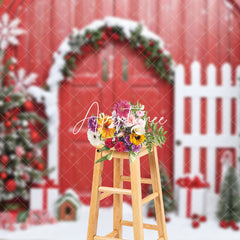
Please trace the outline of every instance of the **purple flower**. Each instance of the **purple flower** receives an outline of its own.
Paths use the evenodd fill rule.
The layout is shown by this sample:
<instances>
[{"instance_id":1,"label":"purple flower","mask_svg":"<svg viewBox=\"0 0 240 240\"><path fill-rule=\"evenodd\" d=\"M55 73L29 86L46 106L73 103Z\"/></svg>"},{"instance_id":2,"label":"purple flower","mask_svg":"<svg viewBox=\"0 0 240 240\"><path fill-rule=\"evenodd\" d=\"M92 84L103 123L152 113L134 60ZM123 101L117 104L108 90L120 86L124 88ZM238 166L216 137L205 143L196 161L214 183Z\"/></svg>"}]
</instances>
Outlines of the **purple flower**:
<instances>
[{"instance_id":1,"label":"purple flower","mask_svg":"<svg viewBox=\"0 0 240 240\"><path fill-rule=\"evenodd\" d=\"M141 145L134 145L133 143L132 147L132 151L135 152L139 152L141 148Z\"/></svg>"},{"instance_id":2,"label":"purple flower","mask_svg":"<svg viewBox=\"0 0 240 240\"><path fill-rule=\"evenodd\" d=\"M89 129L93 132L96 132L98 127L97 120L96 121L96 116L91 116L88 120L88 125Z\"/></svg>"},{"instance_id":3,"label":"purple flower","mask_svg":"<svg viewBox=\"0 0 240 240\"><path fill-rule=\"evenodd\" d=\"M131 145L130 136L128 134L125 138L125 142L127 146L130 146Z\"/></svg>"},{"instance_id":4,"label":"purple flower","mask_svg":"<svg viewBox=\"0 0 240 240\"><path fill-rule=\"evenodd\" d=\"M129 152L130 150L130 146L125 145L125 149L124 152Z\"/></svg>"},{"instance_id":5,"label":"purple flower","mask_svg":"<svg viewBox=\"0 0 240 240\"><path fill-rule=\"evenodd\" d=\"M125 117L126 119L128 115L130 110L131 106L128 101L124 100L120 100L120 101L114 104L113 109L115 112L116 110L116 115L120 117L120 118Z\"/></svg>"}]
</instances>

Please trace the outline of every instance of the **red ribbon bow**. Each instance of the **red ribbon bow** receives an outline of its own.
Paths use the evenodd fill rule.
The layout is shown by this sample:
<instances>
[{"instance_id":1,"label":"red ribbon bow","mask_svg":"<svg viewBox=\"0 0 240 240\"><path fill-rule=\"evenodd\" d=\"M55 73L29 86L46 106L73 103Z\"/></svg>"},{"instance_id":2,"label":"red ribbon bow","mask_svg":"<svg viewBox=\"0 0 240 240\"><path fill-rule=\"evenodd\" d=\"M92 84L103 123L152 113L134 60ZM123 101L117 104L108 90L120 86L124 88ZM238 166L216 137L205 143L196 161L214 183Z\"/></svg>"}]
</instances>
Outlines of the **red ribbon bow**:
<instances>
[{"instance_id":1,"label":"red ribbon bow","mask_svg":"<svg viewBox=\"0 0 240 240\"><path fill-rule=\"evenodd\" d=\"M181 186L179 187L194 188L209 188L209 186L210 186L208 182L205 182L201 180L198 176L195 176L192 180L190 177L186 177L180 178L176 181L177 185Z\"/></svg>"}]
</instances>

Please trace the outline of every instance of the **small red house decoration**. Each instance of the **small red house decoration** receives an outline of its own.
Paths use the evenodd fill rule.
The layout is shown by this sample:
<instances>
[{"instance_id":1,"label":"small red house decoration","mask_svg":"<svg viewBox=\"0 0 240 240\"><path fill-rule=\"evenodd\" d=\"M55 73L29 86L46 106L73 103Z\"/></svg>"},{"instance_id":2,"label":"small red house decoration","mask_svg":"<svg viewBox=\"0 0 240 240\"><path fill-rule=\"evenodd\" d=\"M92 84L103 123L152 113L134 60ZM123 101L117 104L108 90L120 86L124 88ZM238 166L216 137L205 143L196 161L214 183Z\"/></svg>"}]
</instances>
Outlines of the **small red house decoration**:
<instances>
[{"instance_id":1,"label":"small red house decoration","mask_svg":"<svg viewBox=\"0 0 240 240\"><path fill-rule=\"evenodd\" d=\"M69 189L69 190L66 191L65 194L60 197L56 203L57 212L57 216L58 220L63 221L75 221L77 220L79 215L78 212L80 205L81 205L77 195L74 191Z\"/></svg>"}]
</instances>

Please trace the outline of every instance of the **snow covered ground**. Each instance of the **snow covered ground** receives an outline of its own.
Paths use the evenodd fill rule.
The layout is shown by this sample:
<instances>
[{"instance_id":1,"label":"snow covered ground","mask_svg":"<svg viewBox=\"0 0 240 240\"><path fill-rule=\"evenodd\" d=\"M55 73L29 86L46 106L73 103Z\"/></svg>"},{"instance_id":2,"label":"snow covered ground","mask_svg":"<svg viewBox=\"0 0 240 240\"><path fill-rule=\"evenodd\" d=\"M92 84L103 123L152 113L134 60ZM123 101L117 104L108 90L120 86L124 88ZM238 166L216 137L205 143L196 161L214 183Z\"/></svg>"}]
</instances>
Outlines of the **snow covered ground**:
<instances>
[{"instance_id":1,"label":"snow covered ground","mask_svg":"<svg viewBox=\"0 0 240 240\"><path fill-rule=\"evenodd\" d=\"M83 206L81 209L81 218L76 222L61 222L53 225L33 226L28 227L28 230L18 230L14 232L4 231L6 230L0 230L0 240L86 240L87 236L87 229L88 221L89 207ZM175 215L170 215L171 221L167 223L168 239L171 240L216 240L240 240L240 231L234 231L231 229L223 230L218 227L217 221L209 220L205 223L202 223L198 229L193 229L191 226L191 221L183 218L180 218ZM101 208L99 217L98 234L101 235L106 235L112 231L112 208ZM123 230L123 239L133 240L133 233L132 228L124 227ZM157 240L157 235L156 231L146 230L144 232L145 236L145 240ZM131 220L132 211L130 205L124 204L124 220ZM153 224L156 222L151 218L144 217L144 222ZM144 216L146 216L146 209L144 209Z\"/></svg>"}]
</instances>

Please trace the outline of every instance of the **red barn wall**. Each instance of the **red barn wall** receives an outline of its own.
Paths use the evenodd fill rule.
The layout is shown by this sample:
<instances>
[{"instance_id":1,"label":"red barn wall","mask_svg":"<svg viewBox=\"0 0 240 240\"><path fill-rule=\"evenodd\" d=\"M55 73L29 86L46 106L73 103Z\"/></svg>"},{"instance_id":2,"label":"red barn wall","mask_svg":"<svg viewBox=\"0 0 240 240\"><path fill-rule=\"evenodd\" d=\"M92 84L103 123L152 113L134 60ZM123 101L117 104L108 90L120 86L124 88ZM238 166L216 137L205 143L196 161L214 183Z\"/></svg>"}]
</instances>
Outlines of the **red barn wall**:
<instances>
[{"instance_id":1,"label":"red barn wall","mask_svg":"<svg viewBox=\"0 0 240 240\"><path fill-rule=\"evenodd\" d=\"M27 34L20 37L20 46L8 50L8 55L14 55L18 60L18 67L24 67L29 71L36 72L39 76L37 81L37 85L44 86L52 60L52 55L57 49L62 40L70 33L73 27L82 28L96 19L101 19L108 15L135 20L144 24L151 30L161 36L176 63L183 63L187 72L185 82L190 85L190 65L192 61L196 60L200 62L202 66L202 85L207 84L206 77L205 66L210 63L214 63L220 72L220 66L225 62L230 62L234 69L239 63L240 41L240 29L238 17L230 11L222 1L216 0L167 0L153 0L149 1L143 0L135 0L131 1L121 0L93 0L89 1L83 0L66 0L62 1L56 0L14 0L16 1L3 0L0 13L7 11L12 17L16 16L20 18L22 28L27 29ZM173 162L174 152L173 133L174 135L173 116L174 109L173 100L173 87L161 80L160 88L163 95L161 98L161 107L165 109L165 116L168 120L168 125L166 126L168 133L168 139L165 148L159 152L160 158L164 163L171 177L173 174ZM89 165L90 171L86 181L91 182L91 166ZM111 46L102 51L113 53L113 50ZM218 77L218 84L221 85L222 79ZM121 50L127 54L129 54L129 50ZM109 101L109 107L113 104Z\"/></svg>"}]
</instances>

